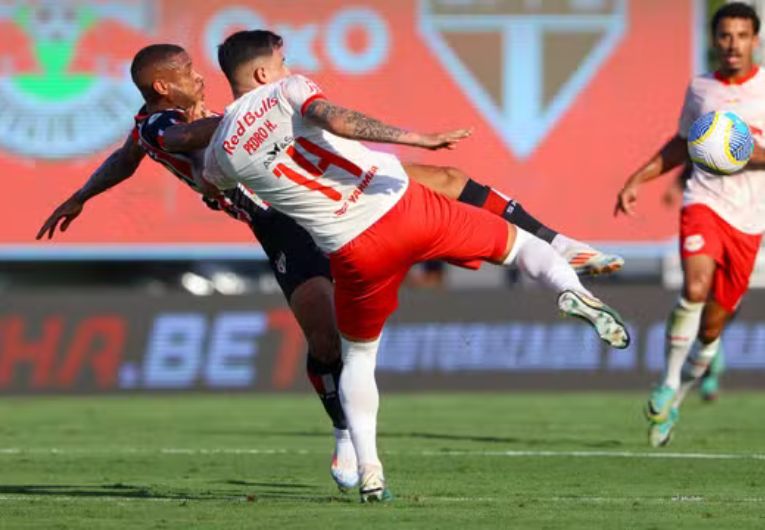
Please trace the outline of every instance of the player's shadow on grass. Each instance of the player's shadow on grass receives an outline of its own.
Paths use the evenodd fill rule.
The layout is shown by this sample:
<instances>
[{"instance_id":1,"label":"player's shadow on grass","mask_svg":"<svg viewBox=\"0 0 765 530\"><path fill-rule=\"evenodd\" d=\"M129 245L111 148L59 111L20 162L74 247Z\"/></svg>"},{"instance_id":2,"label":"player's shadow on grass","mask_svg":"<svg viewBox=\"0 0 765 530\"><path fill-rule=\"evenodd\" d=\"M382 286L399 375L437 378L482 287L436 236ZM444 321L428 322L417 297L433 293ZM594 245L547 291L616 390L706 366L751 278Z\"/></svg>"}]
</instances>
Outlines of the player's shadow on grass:
<instances>
[{"instance_id":1,"label":"player's shadow on grass","mask_svg":"<svg viewBox=\"0 0 765 530\"><path fill-rule=\"evenodd\" d=\"M110 497L130 499L149 499L176 500L180 501L187 500L218 500L233 499L233 495L220 495L210 494L204 496L187 492L157 491L147 487L119 484L97 485L82 485L60 484L50 485L32 484L34 485L0 485L0 494L8 494L38 496L85 497Z\"/></svg>"},{"instance_id":2,"label":"player's shadow on grass","mask_svg":"<svg viewBox=\"0 0 765 530\"><path fill-rule=\"evenodd\" d=\"M517 437L485 436L450 434L421 432L387 433L378 433L379 438L402 438L419 439L443 441L465 441L483 443L510 444L518 444L528 446L577 445L592 448L598 448L615 447L623 445L622 441L616 440L584 440L576 438L545 438L541 439Z\"/></svg>"},{"instance_id":3,"label":"player's shadow on grass","mask_svg":"<svg viewBox=\"0 0 765 530\"><path fill-rule=\"evenodd\" d=\"M555 445L578 446L589 448L612 448L624 445L622 441L613 439L603 440L585 440L578 438L535 438L492 436L470 435L413 431L415 432L378 432L378 438L389 439L417 439L441 441L470 442L500 444L515 444L527 446L548 446ZM329 436L326 432L310 431L260 431L254 432L248 431L248 435L263 437L268 436L301 437L311 438L316 437L325 438Z\"/></svg>"},{"instance_id":4,"label":"player's shadow on grass","mask_svg":"<svg viewBox=\"0 0 765 530\"><path fill-rule=\"evenodd\" d=\"M0 485L0 495L27 495L33 497L46 496L68 498L94 498L173 501L183 502L188 501L240 501L255 502L269 499L324 503L331 502L350 502L355 499L305 491L313 486L302 484L295 484L260 482L252 482L240 480L226 480L221 483L236 487L227 489L205 490L203 494L186 491L162 491L143 486L122 484L90 485L55 484L9 485Z\"/></svg>"}]
</instances>

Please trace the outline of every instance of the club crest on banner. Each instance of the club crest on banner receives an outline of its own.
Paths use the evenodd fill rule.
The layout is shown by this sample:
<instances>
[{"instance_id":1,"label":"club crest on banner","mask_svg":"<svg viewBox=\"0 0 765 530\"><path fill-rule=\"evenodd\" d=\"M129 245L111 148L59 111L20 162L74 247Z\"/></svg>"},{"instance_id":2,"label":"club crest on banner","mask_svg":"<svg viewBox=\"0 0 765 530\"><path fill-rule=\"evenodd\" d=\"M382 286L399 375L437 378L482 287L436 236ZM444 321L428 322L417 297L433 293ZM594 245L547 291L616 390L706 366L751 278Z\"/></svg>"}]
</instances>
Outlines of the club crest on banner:
<instances>
[{"instance_id":1,"label":"club crest on banner","mask_svg":"<svg viewBox=\"0 0 765 530\"><path fill-rule=\"evenodd\" d=\"M153 20L152 1L106 1L38 0L29 2L5 2L0 5L0 26L13 25L25 37L19 46L28 46L35 63L32 68L19 69L11 50L0 59L0 149L22 156L49 159L66 159L93 153L123 138L131 125L131 118L143 101L132 83L129 72L130 57L120 58L116 63L107 50L91 49L84 52L81 48L82 39L91 28L107 20L112 20L136 31L147 32ZM89 53L95 68L91 71L73 71L71 67L76 54Z\"/></svg>"},{"instance_id":2,"label":"club crest on banner","mask_svg":"<svg viewBox=\"0 0 765 530\"><path fill-rule=\"evenodd\" d=\"M627 25L627 0L419 0L419 29L434 55L448 71L461 89L517 156L522 159L531 156L614 51L625 33Z\"/></svg>"}]
</instances>

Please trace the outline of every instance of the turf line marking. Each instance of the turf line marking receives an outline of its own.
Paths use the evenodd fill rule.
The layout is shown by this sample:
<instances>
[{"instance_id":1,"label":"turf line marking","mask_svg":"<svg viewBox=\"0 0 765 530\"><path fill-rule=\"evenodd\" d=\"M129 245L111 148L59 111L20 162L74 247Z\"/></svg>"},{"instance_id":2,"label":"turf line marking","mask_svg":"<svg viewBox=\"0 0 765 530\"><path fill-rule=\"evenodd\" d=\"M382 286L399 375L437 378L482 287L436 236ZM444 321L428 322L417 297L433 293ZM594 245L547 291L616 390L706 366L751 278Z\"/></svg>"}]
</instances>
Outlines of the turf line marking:
<instances>
[{"instance_id":1,"label":"turf line marking","mask_svg":"<svg viewBox=\"0 0 765 530\"><path fill-rule=\"evenodd\" d=\"M653 497L636 497L568 496L538 497L527 498L499 497L479 497L419 496L414 497L401 497L402 501L414 503L469 503L482 502L512 504L517 502L524 503L531 501L545 503L583 503L606 504L623 504L636 502L648 505L667 505L682 502L721 504L727 505L734 504L760 504L765 503L765 498L761 497L728 498L707 498L695 496ZM46 501L71 503L90 502L126 503L144 502L165 503L191 503L195 501L206 502L214 501L223 502L246 502L246 495L236 495L206 498L184 497L165 498L161 497L135 497L115 495L82 496L72 495L60 495L25 493L0 495L0 503L27 501Z\"/></svg>"},{"instance_id":2,"label":"turf line marking","mask_svg":"<svg viewBox=\"0 0 765 530\"><path fill-rule=\"evenodd\" d=\"M593 503L620 503L618 504L637 502L644 504L673 504L681 502L726 504L733 503L765 503L765 498L760 497L738 498L713 498L678 496L672 497L604 497L600 496L534 497L530 499L507 497L500 498L492 497L474 497L420 496L415 500L421 502L446 502L451 503L474 502L500 502L505 503L526 502L530 500L542 502L565 503L576 503L580 502Z\"/></svg>"},{"instance_id":3,"label":"turf line marking","mask_svg":"<svg viewBox=\"0 0 765 530\"><path fill-rule=\"evenodd\" d=\"M765 460L765 454L757 453L690 453L657 451L653 452L629 451L559 451L537 450L476 451L464 450L442 451L423 450L425 451L382 451L388 455L438 457L499 457L522 458L611 458L656 459L713 460ZM303 449L251 448L228 448L224 447L214 448L149 448L127 447L101 448L32 448L0 447L0 455L46 454L55 455L97 455L126 454L149 455L153 454L174 455L262 455L266 456L279 455L325 455L326 451Z\"/></svg>"},{"instance_id":4,"label":"turf line marking","mask_svg":"<svg viewBox=\"0 0 765 530\"><path fill-rule=\"evenodd\" d=\"M421 451L421 456L488 456L511 457L561 457L584 458L636 458L659 459L697 459L720 460L765 460L765 454L686 453L657 451L653 452L615 451L553 451L531 450L508 450L506 451Z\"/></svg>"}]
</instances>

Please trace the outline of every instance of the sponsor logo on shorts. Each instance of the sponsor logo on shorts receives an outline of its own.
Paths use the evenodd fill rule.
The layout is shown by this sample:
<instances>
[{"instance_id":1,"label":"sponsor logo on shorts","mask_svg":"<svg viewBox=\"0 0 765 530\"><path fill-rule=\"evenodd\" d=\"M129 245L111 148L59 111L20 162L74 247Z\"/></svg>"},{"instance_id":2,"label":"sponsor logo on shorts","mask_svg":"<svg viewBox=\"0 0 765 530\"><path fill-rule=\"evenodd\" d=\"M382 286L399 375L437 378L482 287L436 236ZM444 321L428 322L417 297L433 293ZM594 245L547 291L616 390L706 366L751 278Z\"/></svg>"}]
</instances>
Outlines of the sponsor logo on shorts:
<instances>
[{"instance_id":1,"label":"sponsor logo on shorts","mask_svg":"<svg viewBox=\"0 0 765 530\"><path fill-rule=\"evenodd\" d=\"M286 274L287 270L286 265L286 256L284 252L280 252L278 259L277 257L276 265L277 271L281 274Z\"/></svg>"},{"instance_id":2,"label":"sponsor logo on shorts","mask_svg":"<svg viewBox=\"0 0 765 530\"><path fill-rule=\"evenodd\" d=\"M700 234L694 234L686 237L683 244L683 248L688 252L696 252L700 250L704 247L705 243L704 237Z\"/></svg>"}]
</instances>

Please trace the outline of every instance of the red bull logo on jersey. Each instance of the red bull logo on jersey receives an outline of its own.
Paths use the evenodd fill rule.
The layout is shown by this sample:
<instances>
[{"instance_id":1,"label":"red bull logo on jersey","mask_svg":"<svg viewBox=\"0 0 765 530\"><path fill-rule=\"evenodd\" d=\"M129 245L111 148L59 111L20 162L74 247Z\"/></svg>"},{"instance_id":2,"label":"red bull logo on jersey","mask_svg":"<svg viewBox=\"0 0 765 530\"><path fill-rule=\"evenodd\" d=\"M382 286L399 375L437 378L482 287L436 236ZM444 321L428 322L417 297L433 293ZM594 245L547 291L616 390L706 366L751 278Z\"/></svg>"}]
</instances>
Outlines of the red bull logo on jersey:
<instances>
[{"instance_id":1,"label":"red bull logo on jersey","mask_svg":"<svg viewBox=\"0 0 765 530\"><path fill-rule=\"evenodd\" d=\"M0 2L0 29L11 42L0 65L0 108L4 117L0 122L0 148L22 156L52 159L66 159L93 153L120 140L131 125L130 117L143 101L133 85L129 73L129 65L133 52L144 43L138 37L130 45L131 51L109 49L93 44L98 40L97 33L107 26L135 35L148 30L154 17L153 1L108 1L39 0L30 2Z\"/></svg>"},{"instance_id":2,"label":"red bull logo on jersey","mask_svg":"<svg viewBox=\"0 0 765 530\"><path fill-rule=\"evenodd\" d=\"M246 112L243 117L237 120L237 127L233 135L228 139L223 142L223 147L227 154L232 155L242 139L257 122L265 116L268 111L275 107L278 103L277 98L266 98L261 103L260 108ZM245 149L248 154L252 155L268 136L272 132L277 128L270 120L266 120L261 126L257 128L248 140L243 144Z\"/></svg>"},{"instance_id":3,"label":"red bull logo on jersey","mask_svg":"<svg viewBox=\"0 0 765 530\"><path fill-rule=\"evenodd\" d=\"M527 158L535 151L619 44L627 23L626 0L459 0L420 0L420 30L434 55L451 74L453 79L519 158Z\"/></svg>"}]
</instances>

